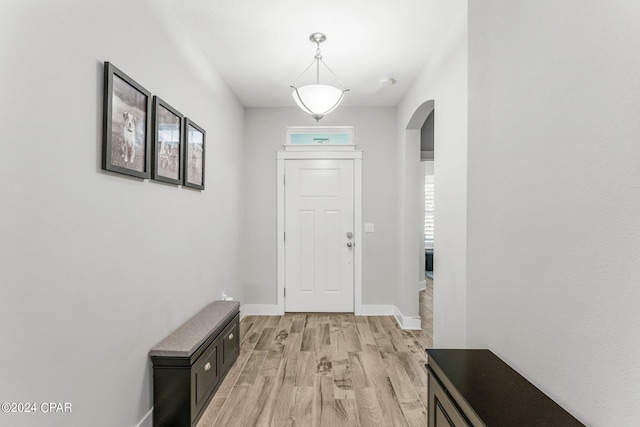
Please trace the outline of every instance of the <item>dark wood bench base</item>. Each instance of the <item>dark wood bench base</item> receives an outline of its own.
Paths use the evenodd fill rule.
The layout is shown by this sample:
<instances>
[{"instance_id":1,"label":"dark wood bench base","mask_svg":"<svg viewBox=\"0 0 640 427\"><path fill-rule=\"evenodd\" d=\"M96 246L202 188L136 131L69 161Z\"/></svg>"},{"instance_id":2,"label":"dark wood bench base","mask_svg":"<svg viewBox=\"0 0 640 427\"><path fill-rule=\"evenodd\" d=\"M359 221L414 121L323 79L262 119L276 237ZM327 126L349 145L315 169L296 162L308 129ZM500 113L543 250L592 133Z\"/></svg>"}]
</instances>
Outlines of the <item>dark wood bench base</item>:
<instances>
[{"instance_id":1,"label":"dark wood bench base","mask_svg":"<svg viewBox=\"0 0 640 427\"><path fill-rule=\"evenodd\" d=\"M428 403L428 427L457 427L480 426L503 427L526 426L549 426L578 427L584 425L489 350L439 349L427 349L429 378Z\"/></svg>"},{"instance_id":2,"label":"dark wood bench base","mask_svg":"<svg viewBox=\"0 0 640 427\"><path fill-rule=\"evenodd\" d=\"M239 302L216 301L206 307L152 349L150 355L153 364L154 396L154 405L153 422L154 427L190 427L196 424L224 378L238 356L240 339L239 334Z\"/></svg>"}]
</instances>

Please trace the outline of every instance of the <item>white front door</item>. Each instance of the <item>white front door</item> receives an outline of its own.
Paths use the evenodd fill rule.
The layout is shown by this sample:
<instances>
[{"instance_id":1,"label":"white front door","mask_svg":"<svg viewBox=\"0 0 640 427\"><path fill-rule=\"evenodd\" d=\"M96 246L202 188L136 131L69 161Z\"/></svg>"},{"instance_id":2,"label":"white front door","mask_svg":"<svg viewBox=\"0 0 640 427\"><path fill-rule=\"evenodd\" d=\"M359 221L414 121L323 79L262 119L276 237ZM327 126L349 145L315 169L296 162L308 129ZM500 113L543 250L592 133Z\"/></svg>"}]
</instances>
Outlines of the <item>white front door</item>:
<instances>
[{"instance_id":1,"label":"white front door","mask_svg":"<svg viewBox=\"0 0 640 427\"><path fill-rule=\"evenodd\" d=\"M322 160L285 160L285 312L354 312L354 161L350 159Z\"/></svg>"}]
</instances>

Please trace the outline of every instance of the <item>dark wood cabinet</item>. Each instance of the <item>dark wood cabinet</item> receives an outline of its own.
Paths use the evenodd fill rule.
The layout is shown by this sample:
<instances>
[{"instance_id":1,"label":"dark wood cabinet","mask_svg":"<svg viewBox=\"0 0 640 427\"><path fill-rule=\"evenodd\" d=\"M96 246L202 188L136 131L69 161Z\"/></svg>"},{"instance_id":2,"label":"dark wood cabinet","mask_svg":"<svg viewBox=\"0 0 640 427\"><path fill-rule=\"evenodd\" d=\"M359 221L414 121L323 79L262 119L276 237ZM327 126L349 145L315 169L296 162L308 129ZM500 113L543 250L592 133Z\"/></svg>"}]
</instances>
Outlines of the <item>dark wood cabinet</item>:
<instances>
[{"instance_id":1,"label":"dark wood cabinet","mask_svg":"<svg viewBox=\"0 0 640 427\"><path fill-rule=\"evenodd\" d=\"M221 355L222 371L226 372L238 357L239 351L239 322L231 322L222 333L221 348Z\"/></svg>"},{"instance_id":2,"label":"dark wood cabinet","mask_svg":"<svg viewBox=\"0 0 640 427\"><path fill-rule=\"evenodd\" d=\"M153 423L154 427L189 427L196 424L227 373L239 355L239 302L216 301L206 307L152 349L150 355L153 365L153 376L154 404Z\"/></svg>"},{"instance_id":3,"label":"dark wood cabinet","mask_svg":"<svg viewBox=\"0 0 640 427\"><path fill-rule=\"evenodd\" d=\"M509 427L548 426L576 427L584 425L489 350L471 350L427 349L428 361L427 368L429 376L428 407L428 427L467 427L472 426Z\"/></svg>"}]
</instances>

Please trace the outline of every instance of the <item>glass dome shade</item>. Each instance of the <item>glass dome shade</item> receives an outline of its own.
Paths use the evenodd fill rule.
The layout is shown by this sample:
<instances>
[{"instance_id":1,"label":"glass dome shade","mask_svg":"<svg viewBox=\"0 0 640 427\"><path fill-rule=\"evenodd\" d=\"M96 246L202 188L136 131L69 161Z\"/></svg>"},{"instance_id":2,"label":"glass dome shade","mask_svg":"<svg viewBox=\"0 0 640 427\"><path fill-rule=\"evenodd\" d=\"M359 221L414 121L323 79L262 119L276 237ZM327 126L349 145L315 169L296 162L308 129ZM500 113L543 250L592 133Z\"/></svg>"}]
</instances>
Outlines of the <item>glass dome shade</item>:
<instances>
[{"instance_id":1,"label":"glass dome shade","mask_svg":"<svg viewBox=\"0 0 640 427\"><path fill-rule=\"evenodd\" d=\"M315 116L322 116L331 112L339 105L343 97L344 91L332 86L319 84L312 84L303 86L298 88L294 88L292 95L298 106L306 112Z\"/></svg>"}]
</instances>

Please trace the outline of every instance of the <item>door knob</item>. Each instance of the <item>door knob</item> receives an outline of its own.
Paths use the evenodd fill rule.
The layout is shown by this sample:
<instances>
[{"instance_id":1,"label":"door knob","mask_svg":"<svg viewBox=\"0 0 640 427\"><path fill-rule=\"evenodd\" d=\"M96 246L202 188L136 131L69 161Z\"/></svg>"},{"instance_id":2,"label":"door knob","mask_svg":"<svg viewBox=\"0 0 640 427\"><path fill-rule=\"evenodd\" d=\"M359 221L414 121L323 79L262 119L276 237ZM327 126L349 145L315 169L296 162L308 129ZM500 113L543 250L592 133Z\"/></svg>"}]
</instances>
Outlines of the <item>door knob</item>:
<instances>
[{"instance_id":1,"label":"door knob","mask_svg":"<svg viewBox=\"0 0 640 427\"><path fill-rule=\"evenodd\" d=\"M353 244L351 244L353 243L349 241L348 243L347 241L347 247L351 248Z\"/></svg>"}]
</instances>

